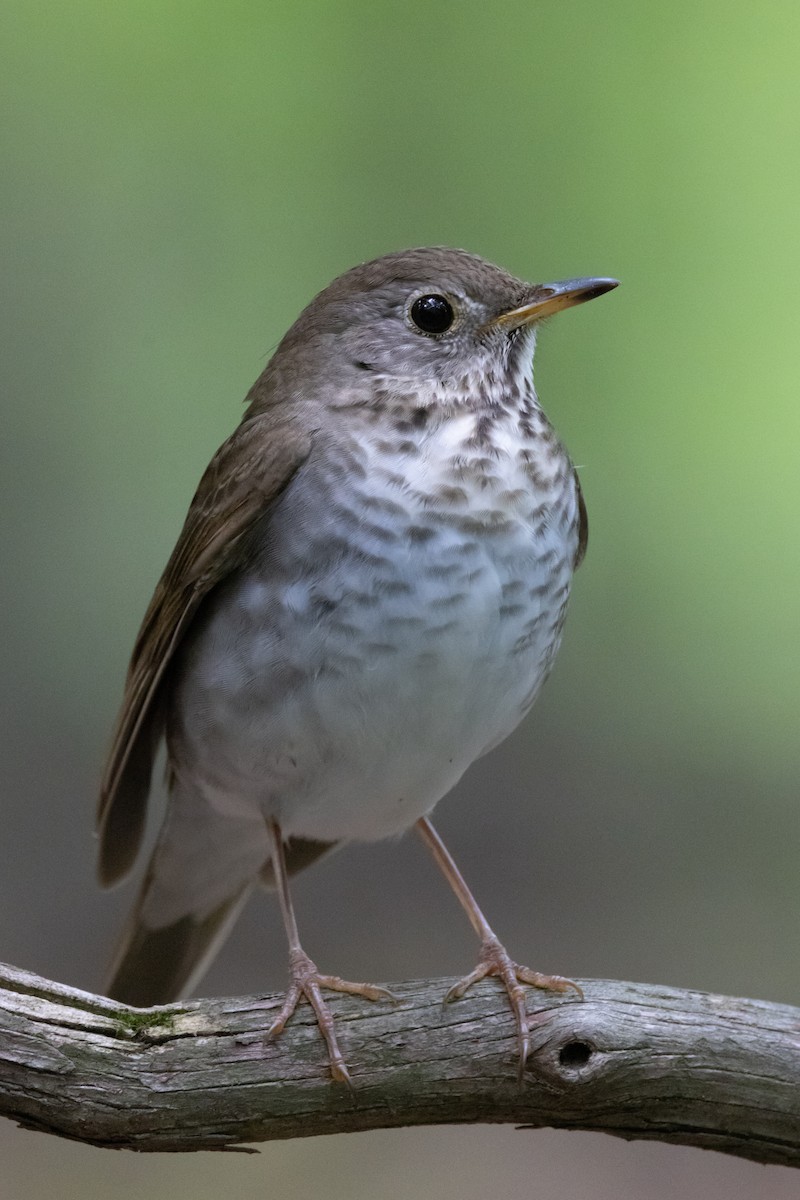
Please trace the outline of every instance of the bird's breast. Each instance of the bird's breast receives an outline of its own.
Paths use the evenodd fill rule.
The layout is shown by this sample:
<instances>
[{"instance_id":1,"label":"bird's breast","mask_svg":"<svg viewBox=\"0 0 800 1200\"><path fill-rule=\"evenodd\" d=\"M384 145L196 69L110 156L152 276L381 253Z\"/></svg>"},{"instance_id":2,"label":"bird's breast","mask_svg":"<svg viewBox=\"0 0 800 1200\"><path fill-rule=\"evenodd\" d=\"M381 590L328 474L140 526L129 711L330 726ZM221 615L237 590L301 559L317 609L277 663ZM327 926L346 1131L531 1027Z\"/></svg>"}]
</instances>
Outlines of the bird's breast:
<instances>
[{"instance_id":1,"label":"bird's breast","mask_svg":"<svg viewBox=\"0 0 800 1200\"><path fill-rule=\"evenodd\" d=\"M475 421L457 419L438 435L407 437L405 448L383 434L321 455L287 493L245 570L218 591L182 673L183 746L212 765L217 787L235 775L237 789L260 789L288 832L319 838L374 838L400 831L433 806L478 755L510 733L528 709L546 676L559 643L577 542L577 504L571 464L556 441L539 444L513 429L494 430L492 438L476 436Z\"/></svg>"}]
</instances>

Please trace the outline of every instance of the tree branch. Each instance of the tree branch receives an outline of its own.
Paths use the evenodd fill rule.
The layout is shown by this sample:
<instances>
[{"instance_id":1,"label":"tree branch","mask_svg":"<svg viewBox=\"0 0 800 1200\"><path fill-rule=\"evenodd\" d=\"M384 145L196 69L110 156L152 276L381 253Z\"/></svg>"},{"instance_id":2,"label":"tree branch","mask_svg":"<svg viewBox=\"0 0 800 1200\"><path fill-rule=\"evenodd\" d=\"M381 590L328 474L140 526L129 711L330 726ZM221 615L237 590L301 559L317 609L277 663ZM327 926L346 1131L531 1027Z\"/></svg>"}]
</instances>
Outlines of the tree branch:
<instances>
[{"instance_id":1,"label":"tree branch","mask_svg":"<svg viewBox=\"0 0 800 1200\"><path fill-rule=\"evenodd\" d=\"M440 1001L451 981L406 984L396 988L399 1004L370 1004L337 994L329 997L354 1083L353 1091L329 1080L323 1043L305 1005L276 1043L264 1040L278 997L194 1001L139 1011L0 964L0 1113L23 1125L99 1146L154 1151L242 1148L245 1142L410 1125L489 1122L592 1130L716 1149L759 1162L800 1166L800 1009L758 1001L614 981L583 981L585 1001L530 992L529 1006L536 1014L533 1047L523 1087L517 1084L515 1032L505 996L490 982L445 1008Z\"/></svg>"}]
</instances>

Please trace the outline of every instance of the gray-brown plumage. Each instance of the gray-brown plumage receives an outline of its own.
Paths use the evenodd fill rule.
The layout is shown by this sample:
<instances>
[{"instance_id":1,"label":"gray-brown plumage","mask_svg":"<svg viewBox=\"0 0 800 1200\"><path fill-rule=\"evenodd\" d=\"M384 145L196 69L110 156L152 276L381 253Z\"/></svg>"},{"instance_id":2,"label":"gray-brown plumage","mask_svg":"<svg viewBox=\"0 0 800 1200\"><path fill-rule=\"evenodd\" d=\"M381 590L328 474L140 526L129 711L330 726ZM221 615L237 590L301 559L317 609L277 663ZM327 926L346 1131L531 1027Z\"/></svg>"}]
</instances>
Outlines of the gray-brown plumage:
<instances>
[{"instance_id":1,"label":"gray-brown plumage","mask_svg":"<svg viewBox=\"0 0 800 1200\"><path fill-rule=\"evenodd\" d=\"M163 675L199 604L215 585L242 564L246 555L245 535L255 520L267 511L309 453L310 435L285 421L271 419L268 414L246 418L216 454L201 480L176 547L157 586L134 645L124 696L101 786L98 822L100 835L99 878L104 886L113 884L130 870L140 846L154 753L162 733L163 711L158 692Z\"/></svg>"},{"instance_id":2,"label":"gray-brown plumage","mask_svg":"<svg viewBox=\"0 0 800 1200\"><path fill-rule=\"evenodd\" d=\"M558 648L572 573L586 546L586 516L574 469L539 405L530 376L537 320L609 290L616 281L595 279L532 286L463 251L436 249L405 251L359 266L333 282L300 315L252 390L245 417L206 470L136 641L99 802L100 879L110 885L130 870L140 845L154 754L166 735L170 797L168 813L115 965L109 994L139 1005L168 1001L194 984L259 877L276 885L290 942L291 986L273 1032L278 1033L302 995L315 1007L335 1078L348 1077L320 985L378 998L381 990L320 975L299 944L286 878L341 841L386 837L417 823L482 938L481 966L464 981L464 989L484 974L499 974L515 1008L523 1061L529 1040L520 980L558 989L570 984L514 965L483 918L427 819L432 808L474 759L508 735L532 704Z\"/></svg>"}]
</instances>

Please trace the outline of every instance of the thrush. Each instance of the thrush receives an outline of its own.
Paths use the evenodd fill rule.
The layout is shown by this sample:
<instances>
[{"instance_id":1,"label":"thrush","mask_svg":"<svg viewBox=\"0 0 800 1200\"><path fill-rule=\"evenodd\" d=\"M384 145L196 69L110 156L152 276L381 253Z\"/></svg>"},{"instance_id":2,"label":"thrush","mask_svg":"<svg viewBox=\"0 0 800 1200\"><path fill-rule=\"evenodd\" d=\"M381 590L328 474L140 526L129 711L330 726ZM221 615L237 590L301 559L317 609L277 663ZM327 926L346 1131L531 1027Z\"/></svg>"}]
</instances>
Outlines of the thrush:
<instances>
[{"instance_id":1,"label":"thrush","mask_svg":"<svg viewBox=\"0 0 800 1200\"><path fill-rule=\"evenodd\" d=\"M538 322L614 288L614 279L588 278L532 285L461 249L431 248L397 252L358 266L333 281L301 313L248 395L243 420L206 469L136 639L101 792L99 877L108 886L128 874L140 849L154 756L165 738L169 799L167 813L111 974L107 994L135 1006L165 1003L193 990L257 882L276 889L289 944L290 984L270 1036L278 1036L302 998L313 1006L335 1080L350 1079L323 988L381 999L386 990L321 973L300 943L288 878L343 842L380 840L416 825L469 917L481 943L479 963L447 996L457 999L484 976L498 976L514 1012L522 1071L530 1043L524 984L561 992L577 985L515 964L493 931L429 820L431 811L473 761L501 742L527 714L550 670L560 642L572 576L586 549L587 519L576 471L538 402L531 372Z\"/></svg>"}]
</instances>

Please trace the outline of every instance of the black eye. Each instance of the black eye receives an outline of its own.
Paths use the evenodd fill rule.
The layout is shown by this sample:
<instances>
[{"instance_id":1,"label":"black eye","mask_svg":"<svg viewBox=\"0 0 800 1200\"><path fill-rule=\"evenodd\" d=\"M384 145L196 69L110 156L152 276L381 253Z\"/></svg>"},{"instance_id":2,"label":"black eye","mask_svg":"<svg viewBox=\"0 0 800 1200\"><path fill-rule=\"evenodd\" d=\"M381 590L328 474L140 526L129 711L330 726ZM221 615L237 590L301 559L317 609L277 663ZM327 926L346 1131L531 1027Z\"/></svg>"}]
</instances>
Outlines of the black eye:
<instances>
[{"instance_id":1,"label":"black eye","mask_svg":"<svg viewBox=\"0 0 800 1200\"><path fill-rule=\"evenodd\" d=\"M422 332L429 334L440 334L446 332L453 323L455 314L452 305L443 295L431 294L417 298L411 306L410 315L413 322Z\"/></svg>"}]
</instances>

